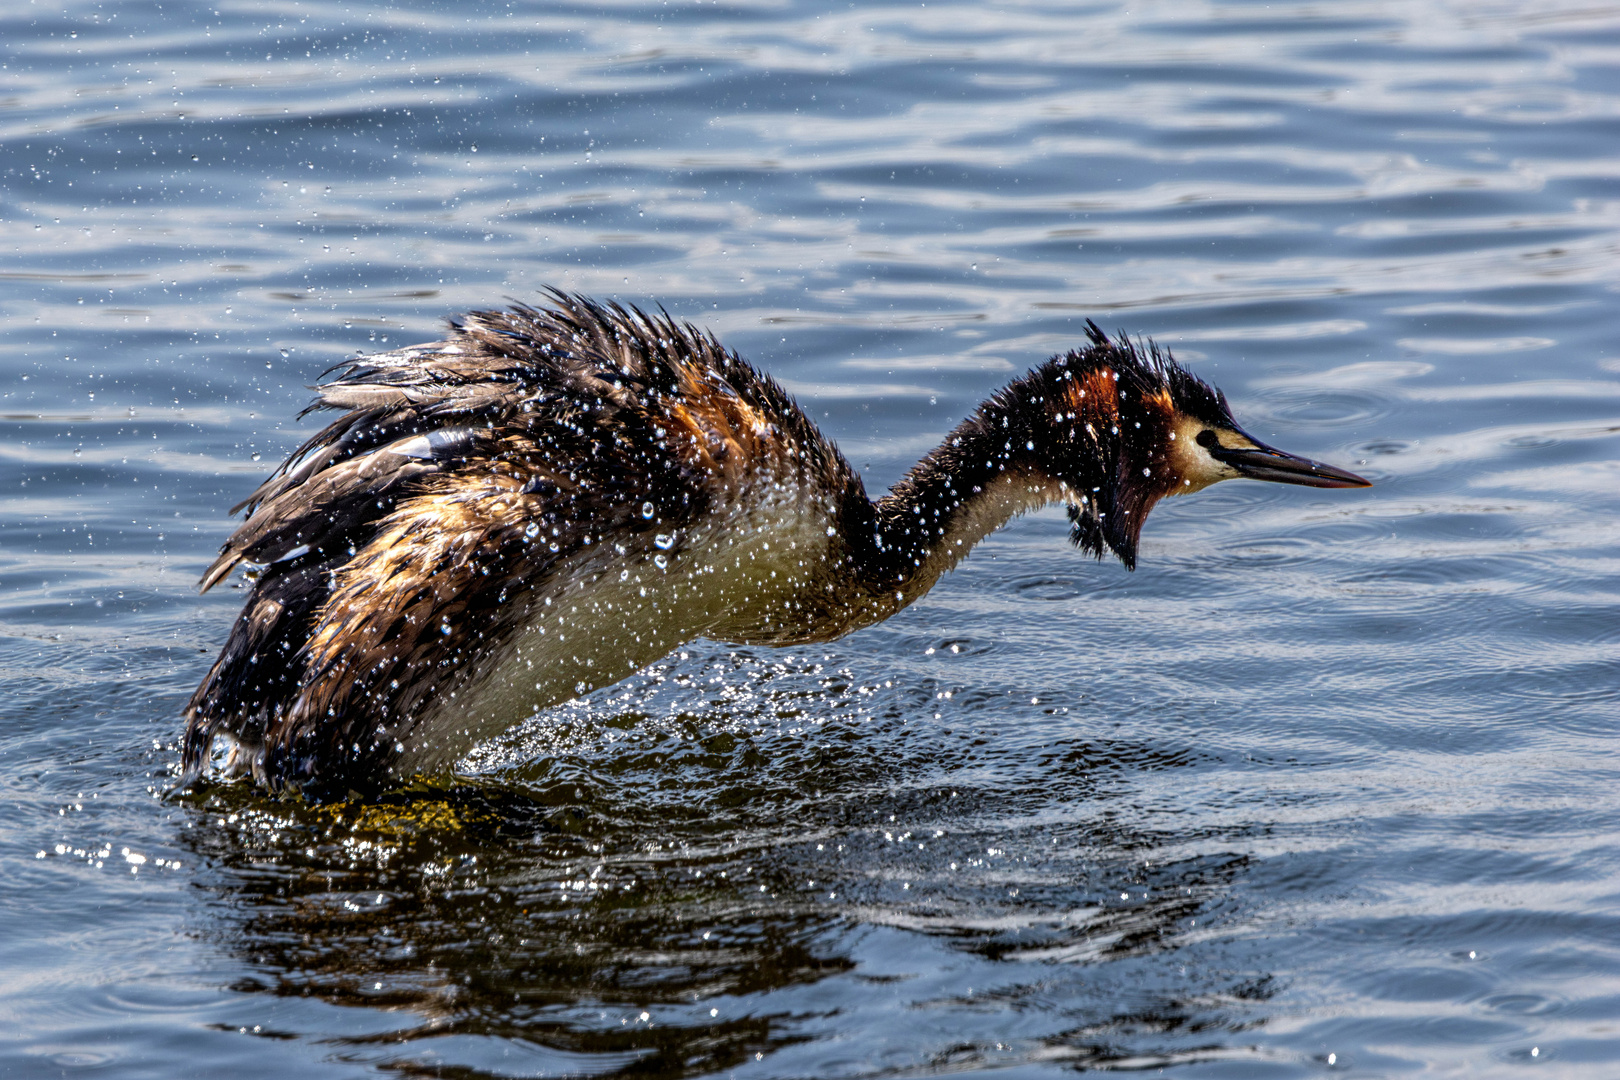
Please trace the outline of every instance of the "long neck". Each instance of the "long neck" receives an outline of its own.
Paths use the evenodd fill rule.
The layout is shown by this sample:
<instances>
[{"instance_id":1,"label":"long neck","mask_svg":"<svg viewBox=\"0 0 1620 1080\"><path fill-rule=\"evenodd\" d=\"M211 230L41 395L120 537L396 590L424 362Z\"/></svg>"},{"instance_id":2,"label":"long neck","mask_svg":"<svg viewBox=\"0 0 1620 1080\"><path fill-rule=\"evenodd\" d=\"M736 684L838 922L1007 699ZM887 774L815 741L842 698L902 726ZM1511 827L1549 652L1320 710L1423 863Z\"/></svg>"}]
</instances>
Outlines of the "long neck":
<instances>
[{"instance_id":1,"label":"long neck","mask_svg":"<svg viewBox=\"0 0 1620 1080\"><path fill-rule=\"evenodd\" d=\"M1066 489L1039 465L1035 448L1041 441L1030 428L1031 418L1045 416L1044 402L1021 402L1017 384L985 405L920 462L886 496L871 505L871 520L858 529L872 540L852 546L853 570L865 592L878 598L887 615L924 595L944 572L954 567L978 542L1017 515L1066 498Z\"/></svg>"},{"instance_id":2,"label":"long neck","mask_svg":"<svg viewBox=\"0 0 1620 1080\"><path fill-rule=\"evenodd\" d=\"M1127 342L1110 342L1093 326L1091 347L1055 358L991 398L920 462L883 499L871 504L854 477L839 502L843 594L849 601L836 620L843 631L884 618L922 596L979 541L1018 514L1058 501L1068 503L1072 543L1100 559L1111 553L1133 569L1141 526L1157 500L1176 491L1177 468L1171 457L1178 416L1171 385L1212 416L1226 411L1215 392L1150 347L1146 358Z\"/></svg>"}]
</instances>

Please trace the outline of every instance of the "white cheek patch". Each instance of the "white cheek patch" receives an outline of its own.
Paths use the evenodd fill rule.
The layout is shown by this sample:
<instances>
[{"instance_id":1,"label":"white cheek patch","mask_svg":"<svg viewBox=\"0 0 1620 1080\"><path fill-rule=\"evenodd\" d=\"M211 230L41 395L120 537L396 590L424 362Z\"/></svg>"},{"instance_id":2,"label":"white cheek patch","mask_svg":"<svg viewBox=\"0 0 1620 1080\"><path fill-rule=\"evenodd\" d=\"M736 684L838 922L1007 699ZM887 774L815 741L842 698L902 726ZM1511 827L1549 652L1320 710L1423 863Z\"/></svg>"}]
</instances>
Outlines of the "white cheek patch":
<instances>
[{"instance_id":1,"label":"white cheek patch","mask_svg":"<svg viewBox=\"0 0 1620 1080\"><path fill-rule=\"evenodd\" d=\"M1179 479L1170 494L1190 494L1223 480L1237 478L1240 474L1230 466L1215 459L1197 441L1198 435L1207 429L1205 424L1191 420L1182 420L1171 443L1170 458Z\"/></svg>"}]
</instances>

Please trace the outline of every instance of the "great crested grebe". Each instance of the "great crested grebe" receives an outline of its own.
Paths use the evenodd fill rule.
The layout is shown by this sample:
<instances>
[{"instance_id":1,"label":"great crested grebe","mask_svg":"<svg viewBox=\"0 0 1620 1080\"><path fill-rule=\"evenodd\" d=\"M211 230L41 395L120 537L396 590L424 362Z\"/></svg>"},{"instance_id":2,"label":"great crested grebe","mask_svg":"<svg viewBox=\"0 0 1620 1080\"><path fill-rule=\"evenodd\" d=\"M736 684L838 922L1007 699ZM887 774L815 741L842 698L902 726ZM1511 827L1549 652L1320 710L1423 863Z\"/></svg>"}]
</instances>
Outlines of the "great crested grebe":
<instances>
[{"instance_id":1,"label":"great crested grebe","mask_svg":"<svg viewBox=\"0 0 1620 1080\"><path fill-rule=\"evenodd\" d=\"M1140 347L1088 325L1088 345L1050 360L991 397L875 504L857 473L780 386L691 324L551 290L547 307L471 313L442 341L357 358L320 387L311 409L345 409L240 505L250 512L200 582L205 592L244 561L261 567L227 644L188 704L182 786L198 778L220 733L235 743L225 773L250 772L261 785L323 799L372 792L442 766L536 710L615 682L697 636L758 646L827 641L883 620L921 597L983 537L1025 510L1065 502L1076 546L1100 559L1109 551L1133 569L1141 527L1157 500L1238 476L1325 488L1368 486L1360 476L1264 446L1236 425L1224 397L1151 345Z\"/></svg>"}]
</instances>

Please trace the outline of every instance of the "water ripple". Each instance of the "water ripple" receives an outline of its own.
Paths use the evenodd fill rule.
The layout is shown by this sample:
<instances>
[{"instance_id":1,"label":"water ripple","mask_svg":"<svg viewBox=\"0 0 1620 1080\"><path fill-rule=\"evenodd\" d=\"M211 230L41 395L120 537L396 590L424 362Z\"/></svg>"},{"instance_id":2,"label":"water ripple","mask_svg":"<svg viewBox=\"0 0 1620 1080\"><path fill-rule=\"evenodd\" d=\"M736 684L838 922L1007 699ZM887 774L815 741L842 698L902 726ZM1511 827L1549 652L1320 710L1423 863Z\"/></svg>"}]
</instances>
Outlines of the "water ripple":
<instances>
[{"instance_id":1,"label":"water ripple","mask_svg":"<svg viewBox=\"0 0 1620 1080\"><path fill-rule=\"evenodd\" d=\"M824 1076L1062 1068L1521 1072L1527 1064L1600 1071L1615 1049L1591 1033L1615 1011L1613 725L1620 583L1613 274L1620 238L1613 145L1615 13L1586 3L1230 6L725 3L276 7L68 3L0 11L4 379L0 392L0 685L4 686L0 948L1 1072L171 1073L177 1051L205 1071L262 1075L388 1073ZM1224 393L1257 438L1368 474L1377 486L1354 494L1235 482L1155 509L1135 574L1078 556L1060 511L1030 515L990 540L923 602L887 624L823 647L768 651L698 642L618 686L534 717L462 762L462 774L362 808L273 803L232 785L166 803L181 709L233 620L241 591L191 592L230 524L223 513L310 430L292 419L321 371L349 355L436 336L446 315L548 285L669 306L778 375L881 491L1003 380L1080 340L1085 319L1156 339Z\"/></svg>"}]
</instances>

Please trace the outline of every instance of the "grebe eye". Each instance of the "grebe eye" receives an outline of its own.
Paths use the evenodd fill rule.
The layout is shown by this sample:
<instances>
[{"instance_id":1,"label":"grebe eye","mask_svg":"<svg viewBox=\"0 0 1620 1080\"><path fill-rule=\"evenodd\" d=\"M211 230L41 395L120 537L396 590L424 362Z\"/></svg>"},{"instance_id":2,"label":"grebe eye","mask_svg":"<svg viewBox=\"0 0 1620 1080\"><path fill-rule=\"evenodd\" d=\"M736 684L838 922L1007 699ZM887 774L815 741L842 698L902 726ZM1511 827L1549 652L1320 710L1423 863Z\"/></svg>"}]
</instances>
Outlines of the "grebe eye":
<instances>
[{"instance_id":1,"label":"grebe eye","mask_svg":"<svg viewBox=\"0 0 1620 1080\"><path fill-rule=\"evenodd\" d=\"M1218 445L1218 438L1212 430L1206 429L1200 432L1196 437L1196 442L1201 446L1207 449L1212 448Z\"/></svg>"}]
</instances>

